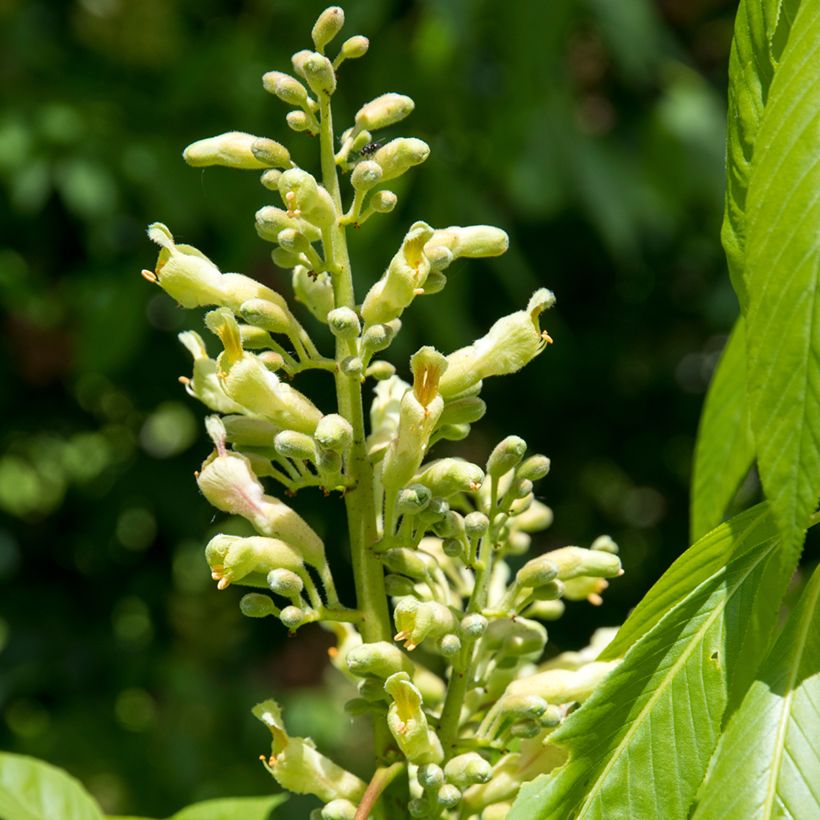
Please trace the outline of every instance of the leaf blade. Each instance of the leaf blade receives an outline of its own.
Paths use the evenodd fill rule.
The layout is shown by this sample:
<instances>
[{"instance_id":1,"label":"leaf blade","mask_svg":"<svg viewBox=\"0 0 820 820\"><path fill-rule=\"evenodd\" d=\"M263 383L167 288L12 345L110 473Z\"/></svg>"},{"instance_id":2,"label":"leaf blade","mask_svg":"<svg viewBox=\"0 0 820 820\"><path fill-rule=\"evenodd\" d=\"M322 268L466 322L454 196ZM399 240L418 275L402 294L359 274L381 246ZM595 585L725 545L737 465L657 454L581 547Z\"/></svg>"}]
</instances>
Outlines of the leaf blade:
<instances>
[{"instance_id":1,"label":"leaf blade","mask_svg":"<svg viewBox=\"0 0 820 820\"><path fill-rule=\"evenodd\" d=\"M719 524L740 484L754 462L755 447L749 420L746 396L746 344L744 319L741 315L737 320L725 347L709 387L702 412L697 436L692 479L690 521L690 536L693 542Z\"/></svg>"},{"instance_id":2,"label":"leaf blade","mask_svg":"<svg viewBox=\"0 0 820 820\"><path fill-rule=\"evenodd\" d=\"M799 817L805 809L820 805L820 736L817 731L820 720L820 570L819 566L814 572L789 620L720 741L710 773L694 816L694 820L717 817L733 820L765 820L780 816ZM726 790L727 777L744 784L742 789Z\"/></svg>"}]
</instances>

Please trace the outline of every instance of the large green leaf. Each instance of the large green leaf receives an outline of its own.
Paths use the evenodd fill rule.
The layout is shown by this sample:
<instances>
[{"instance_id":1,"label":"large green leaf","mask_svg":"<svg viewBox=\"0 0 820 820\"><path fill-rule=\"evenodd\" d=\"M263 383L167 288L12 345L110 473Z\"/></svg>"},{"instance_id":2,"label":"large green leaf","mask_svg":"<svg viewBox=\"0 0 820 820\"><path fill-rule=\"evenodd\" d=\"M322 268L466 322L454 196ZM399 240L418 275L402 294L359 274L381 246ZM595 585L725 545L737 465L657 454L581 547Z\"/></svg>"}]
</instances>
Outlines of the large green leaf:
<instances>
[{"instance_id":1,"label":"large green leaf","mask_svg":"<svg viewBox=\"0 0 820 820\"><path fill-rule=\"evenodd\" d=\"M563 768L523 786L509 820L535 820L539 818L685 818L704 776L727 709L740 699L767 647L777 609L775 596L786 584L778 549L779 533L765 503L726 522L695 544L671 567L627 621L608 658L628 647L624 659L592 697L553 734L550 740L565 747L571 756Z\"/></svg>"},{"instance_id":2,"label":"large green leaf","mask_svg":"<svg viewBox=\"0 0 820 820\"><path fill-rule=\"evenodd\" d=\"M287 799L287 794L276 794L267 796L257 797L220 798L199 802L186 807L173 815L166 820L235 820L239 818L243 820L268 820L272 815L273 810ZM105 820L151 820L147 818L133 816L109 815Z\"/></svg>"},{"instance_id":3,"label":"large green leaf","mask_svg":"<svg viewBox=\"0 0 820 820\"><path fill-rule=\"evenodd\" d=\"M77 780L62 770L52 765L30 757L0 752L0 817L4 820L55 820L60 817L69 820L103 820L103 815L98 805Z\"/></svg>"},{"instance_id":4,"label":"large green leaf","mask_svg":"<svg viewBox=\"0 0 820 820\"><path fill-rule=\"evenodd\" d=\"M727 155L727 180L724 221L721 235L734 287L745 313L747 301L745 276L746 216L746 197L756 149L757 137L775 70L801 0L741 0L736 19L729 66Z\"/></svg>"},{"instance_id":5,"label":"large green leaf","mask_svg":"<svg viewBox=\"0 0 820 820\"><path fill-rule=\"evenodd\" d=\"M777 817L815 817L820 803L820 570L819 566L814 572L787 624L720 740L712 767L695 815L700 820L766 820ZM739 784L739 788L726 788L729 783Z\"/></svg>"},{"instance_id":6,"label":"large green leaf","mask_svg":"<svg viewBox=\"0 0 820 820\"><path fill-rule=\"evenodd\" d=\"M691 540L696 540L720 523L740 483L747 474L754 460L754 441L749 423L746 395L746 345L744 321L741 316L737 321L712 379L705 401L698 432L693 469L690 518Z\"/></svg>"},{"instance_id":7,"label":"large green leaf","mask_svg":"<svg viewBox=\"0 0 820 820\"><path fill-rule=\"evenodd\" d=\"M761 482L784 534L786 547L796 552L820 494L820 243L817 236L820 223L820 54L820 3L803 1L796 14L771 83L755 143L746 201L745 277L749 304L746 312L749 406ZM781 14L786 14L795 3L782 3Z\"/></svg>"}]
</instances>

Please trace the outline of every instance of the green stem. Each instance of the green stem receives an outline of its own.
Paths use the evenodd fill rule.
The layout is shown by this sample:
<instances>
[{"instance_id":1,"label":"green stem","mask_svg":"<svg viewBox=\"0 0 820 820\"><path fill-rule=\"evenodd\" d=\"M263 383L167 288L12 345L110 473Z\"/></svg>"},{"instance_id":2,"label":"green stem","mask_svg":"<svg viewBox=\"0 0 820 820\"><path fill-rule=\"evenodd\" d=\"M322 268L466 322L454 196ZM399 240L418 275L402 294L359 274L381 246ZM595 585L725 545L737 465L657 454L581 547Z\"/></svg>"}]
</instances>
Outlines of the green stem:
<instances>
[{"instance_id":1,"label":"green stem","mask_svg":"<svg viewBox=\"0 0 820 820\"><path fill-rule=\"evenodd\" d=\"M368 785L355 814L354 820L367 820L371 815L381 795L387 787L406 767L406 763L400 761L388 766L377 769Z\"/></svg>"},{"instance_id":2,"label":"green stem","mask_svg":"<svg viewBox=\"0 0 820 820\"><path fill-rule=\"evenodd\" d=\"M345 495L351 553L358 609L362 616L360 627L364 642L391 641L390 620L381 561L372 549L378 539L377 518L374 500L374 475L366 455L364 415L360 381L337 371L335 376L338 410L352 425L354 438L347 464L347 474L352 486ZM344 225L337 224L327 231L329 243L324 249L325 259L332 261L335 302L336 307L345 306L355 310L355 296ZM334 154L334 137L329 95L319 94L321 120L320 141L323 184L333 199L339 217L343 212ZM383 721L376 721L374 728L377 757L382 758L391 738ZM336 339L336 362L356 353L354 342Z\"/></svg>"}]
</instances>

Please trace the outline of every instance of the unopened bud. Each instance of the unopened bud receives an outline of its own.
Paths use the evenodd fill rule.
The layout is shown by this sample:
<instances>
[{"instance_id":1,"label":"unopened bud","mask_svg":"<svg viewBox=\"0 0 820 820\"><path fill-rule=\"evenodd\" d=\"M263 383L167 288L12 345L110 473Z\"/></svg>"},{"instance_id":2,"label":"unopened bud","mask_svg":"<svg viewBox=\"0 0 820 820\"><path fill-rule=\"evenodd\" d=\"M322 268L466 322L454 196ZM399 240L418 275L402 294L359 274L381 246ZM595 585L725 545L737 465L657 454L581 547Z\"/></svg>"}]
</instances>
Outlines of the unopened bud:
<instances>
[{"instance_id":1,"label":"unopened bud","mask_svg":"<svg viewBox=\"0 0 820 820\"><path fill-rule=\"evenodd\" d=\"M425 247L425 254L437 260L434 266L437 270L443 270L454 260L461 257L472 258L494 257L503 254L509 248L509 238L506 232L496 227L485 225L477 225L465 227L452 226L435 232L433 236ZM445 258L441 252L442 247L449 251L449 259Z\"/></svg>"},{"instance_id":2,"label":"unopened bud","mask_svg":"<svg viewBox=\"0 0 820 820\"><path fill-rule=\"evenodd\" d=\"M410 658L395 645L384 641L372 643L365 643L353 648L347 655L347 664L350 672L358 677L372 676L385 680L391 675L401 671L412 674L414 665Z\"/></svg>"},{"instance_id":3,"label":"unopened bud","mask_svg":"<svg viewBox=\"0 0 820 820\"><path fill-rule=\"evenodd\" d=\"M439 640L439 650L442 656L447 657L452 657L460 652L462 645L460 640L456 634L446 634Z\"/></svg>"},{"instance_id":4,"label":"unopened bud","mask_svg":"<svg viewBox=\"0 0 820 820\"><path fill-rule=\"evenodd\" d=\"M262 81L264 89L289 105L297 107L303 107L307 104L308 94L304 86L296 79L285 73L277 71L269 71L263 75Z\"/></svg>"},{"instance_id":5,"label":"unopened bud","mask_svg":"<svg viewBox=\"0 0 820 820\"><path fill-rule=\"evenodd\" d=\"M309 613L299 607L293 606L289 606L282 609L279 617L282 624L291 632L295 631L301 626L308 622L309 618Z\"/></svg>"},{"instance_id":6,"label":"unopened bud","mask_svg":"<svg viewBox=\"0 0 820 820\"><path fill-rule=\"evenodd\" d=\"M420 550L405 548L393 548L384 553L383 557L384 565L389 571L402 574L418 580L422 580L429 577L436 569L438 565L435 558L428 553ZM414 604L407 604L406 607L412 607Z\"/></svg>"},{"instance_id":7,"label":"unopened bud","mask_svg":"<svg viewBox=\"0 0 820 820\"><path fill-rule=\"evenodd\" d=\"M296 74L297 74L304 79L306 79L304 72L304 64L306 61L314 52L307 50L300 50L292 55L292 65Z\"/></svg>"},{"instance_id":8,"label":"unopened bud","mask_svg":"<svg viewBox=\"0 0 820 820\"><path fill-rule=\"evenodd\" d=\"M411 168L424 162L429 155L430 149L426 142L416 138L397 138L384 145L371 158L383 168L383 182L399 177Z\"/></svg>"},{"instance_id":9,"label":"unopened bud","mask_svg":"<svg viewBox=\"0 0 820 820\"><path fill-rule=\"evenodd\" d=\"M316 441L325 449L336 452L343 452L351 446L353 441L353 429L350 423L343 416L336 414L328 414L321 419L314 434Z\"/></svg>"},{"instance_id":10,"label":"unopened bud","mask_svg":"<svg viewBox=\"0 0 820 820\"><path fill-rule=\"evenodd\" d=\"M288 228L303 233L310 242L318 241L321 237L319 229L304 220L290 215L285 211L274 206L264 206L255 213L255 227L260 238L270 242L278 242L280 233ZM283 172L277 171L277 191Z\"/></svg>"},{"instance_id":11,"label":"unopened bud","mask_svg":"<svg viewBox=\"0 0 820 820\"><path fill-rule=\"evenodd\" d=\"M483 639L483 645L487 650L496 652L500 655L519 657L517 656L541 654L547 641L547 633L543 626L535 621L520 617L513 619L500 619L490 622Z\"/></svg>"},{"instance_id":12,"label":"unopened bud","mask_svg":"<svg viewBox=\"0 0 820 820\"><path fill-rule=\"evenodd\" d=\"M469 436L471 428L469 424L449 424L440 426L437 430L438 437L444 440L451 441L461 441L465 439Z\"/></svg>"},{"instance_id":13,"label":"unopened bud","mask_svg":"<svg viewBox=\"0 0 820 820\"><path fill-rule=\"evenodd\" d=\"M464 617L460 623L460 628L463 634L472 640L480 638L486 631L488 626L488 622L487 618L477 613L473 613Z\"/></svg>"},{"instance_id":14,"label":"unopened bud","mask_svg":"<svg viewBox=\"0 0 820 820\"><path fill-rule=\"evenodd\" d=\"M414 110L414 103L411 98L401 94L391 92L384 94L365 104L356 114L355 121L358 128L372 131L385 128L395 124L407 117Z\"/></svg>"},{"instance_id":15,"label":"unopened bud","mask_svg":"<svg viewBox=\"0 0 820 820\"><path fill-rule=\"evenodd\" d=\"M283 249L293 254L299 255L305 253L309 250L310 243L302 233L296 230L288 228L280 232L277 238L278 242Z\"/></svg>"},{"instance_id":16,"label":"unopened bud","mask_svg":"<svg viewBox=\"0 0 820 820\"><path fill-rule=\"evenodd\" d=\"M183 157L186 163L194 167L220 166L250 170L270 167L270 163L257 158L252 151L252 145L258 140L257 136L241 132L228 132L213 137L200 140L188 145L183 152Z\"/></svg>"},{"instance_id":17,"label":"unopened bud","mask_svg":"<svg viewBox=\"0 0 820 820\"><path fill-rule=\"evenodd\" d=\"M447 277L442 273L435 270L431 270L424 282L423 291L424 289L424 295L433 295L442 291L446 285L447 281Z\"/></svg>"},{"instance_id":18,"label":"unopened bud","mask_svg":"<svg viewBox=\"0 0 820 820\"><path fill-rule=\"evenodd\" d=\"M554 517L552 509L541 502L537 500L533 500L526 510L515 516L513 523L515 529L525 532L537 532L547 528L552 524Z\"/></svg>"},{"instance_id":19,"label":"unopened bud","mask_svg":"<svg viewBox=\"0 0 820 820\"><path fill-rule=\"evenodd\" d=\"M386 594L391 597L401 597L414 594L414 582L410 579L400 575L392 574L387 574L384 579Z\"/></svg>"},{"instance_id":20,"label":"unopened bud","mask_svg":"<svg viewBox=\"0 0 820 820\"><path fill-rule=\"evenodd\" d=\"M278 182L282 172L279 168L272 168L263 172L260 177L261 184L267 189L273 191L278 191Z\"/></svg>"},{"instance_id":21,"label":"unopened bud","mask_svg":"<svg viewBox=\"0 0 820 820\"><path fill-rule=\"evenodd\" d=\"M302 64L303 74L311 90L317 94L323 93L328 95L333 94L336 88L336 75L330 60L322 54L314 53L305 58Z\"/></svg>"},{"instance_id":22,"label":"unopened bud","mask_svg":"<svg viewBox=\"0 0 820 820\"><path fill-rule=\"evenodd\" d=\"M491 776L492 766L482 756L475 752L468 752L451 758L444 767L445 776L448 781L462 788L475 784L488 782Z\"/></svg>"},{"instance_id":23,"label":"unopened bud","mask_svg":"<svg viewBox=\"0 0 820 820\"><path fill-rule=\"evenodd\" d=\"M292 110L286 116L286 124L295 132L299 133L311 130L312 122L304 110Z\"/></svg>"},{"instance_id":24,"label":"unopened bud","mask_svg":"<svg viewBox=\"0 0 820 820\"><path fill-rule=\"evenodd\" d=\"M422 798L412 798L407 805L409 816L415 820L421 820L430 817L430 807L427 802L427 801Z\"/></svg>"},{"instance_id":25,"label":"unopened bud","mask_svg":"<svg viewBox=\"0 0 820 820\"><path fill-rule=\"evenodd\" d=\"M239 604L241 613L247 617L256 618L262 618L271 615L277 614L278 610L274 603L268 596L257 593L248 593L241 598Z\"/></svg>"},{"instance_id":26,"label":"unopened bud","mask_svg":"<svg viewBox=\"0 0 820 820\"><path fill-rule=\"evenodd\" d=\"M315 276L303 265L299 264L294 266L293 271L292 282L295 298L306 306L318 321L326 322L329 312L334 308L334 296L332 283L329 276L325 275Z\"/></svg>"},{"instance_id":27,"label":"unopened bud","mask_svg":"<svg viewBox=\"0 0 820 820\"><path fill-rule=\"evenodd\" d=\"M354 339L360 334L361 328L359 319L355 311L348 307L339 307L329 312L327 316L328 325L331 331L336 337L344 339Z\"/></svg>"},{"instance_id":28,"label":"unopened bud","mask_svg":"<svg viewBox=\"0 0 820 820\"><path fill-rule=\"evenodd\" d=\"M442 544L442 550L447 557L456 558L460 558L463 553L463 546L460 540L453 538L444 540Z\"/></svg>"},{"instance_id":29,"label":"unopened bud","mask_svg":"<svg viewBox=\"0 0 820 820\"><path fill-rule=\"evenodd\" d=\"M395 209L397 202L397 197L394 192L387 190L381 190L372 195L369 201L369 206L374 212L381 213L388 213Z\"/></svg>"},{"instance_id":30,"label":"unopened bud","mask_svg":"<svg viewBox=\"0 0 820 820\"><path fill-rule=\"evenodd\" d=\"M366 376L374 378L378 381L382 381L391 378L396 372L395 366L392 363L382 360L371 362L366 371Z\"/></svg>"},{"instance_id":31,"label":"unopened bud","mask_svg":"<svg viewBox=\"0 0 820 820\"><path fill-rule=\"evenodd\" d=\"M360 378L364 369L364 364L361 358L357 356L353 356L351 357L347 357L339 363L339 370L345 375L351 378Z\"/></svg>"},{"instance_id":32,"label":"unopened bud","mask_svg":"<svg viewBox=\"0 0 820 820\"><path fill-rule=\"evenodd\" d=\"M453 784L446 783L438 789L436 797L437 803L444 808L454 808L461 801L462 795L461 791Z\"/></svg>"},{"instance_id":33,"label":"unopened bud","mask_svg":"<svg viewBox=\"0 0 820 820\"><path fill-rule=\"evenodd\" d=\"M362 340L361 347L363 355L379 352L387 348L393 340L401 324L398 319L389 322L372 325L367 328L362 336Z\"/></svg>"},{"instance_id":34,"label":"unopened bud","mask_svg":"<svg viewBox=\"0 0 820 820\"><path fill-rule=\"evenodd\" d=\"M358 163L353 170L350 177L352 186L355 190L363 192L369 191L381 181L383 174L381 166L372 161L363 161Z\"/></svg>"},{"instance_id":35,"label":"unopened bud","mask_svg":"<svg viewBox=\"0 0 820 820\"><path fill-rule=\"evenodd\" d=\"M534 482L543 478L549 473L550 467L550 459L544 455L536 454L524 460L518 467L516 471L516 477L520 479L526 479Z\"/></svg>"},{"instance_id":36,"label":"unopened bud","mask_svg":"<svg viewBox=\"0 0 820 820\"><path fill-rule=\"evenodd\" d=\"M444 409L441 417L440 424L468 424L475 423L483 417L486 411L486 403L478 397L466 397L457 400L445 402Z\"/></svg>"},{"instance_id":37,"label":"unopened bud","mask_svg":"<svg viewBox=\"0 0 820 820\"><path fill-rule=\"evenodd\" d=\"M342 8L338 6L332 6L325 9L318 17L312 29L311 35L315 46L318 51L322 51L336 36L341 30L344 24L345 18L344 12Z\"/></svg>"},{"instance_id":38,"label":"unopened bud","mask_svg":"<svg viewBox=\"0 0 820 820\"><path fill-rule=\"evenodd\" d=\"M270 571L266 577L266 581L269 588L276 594L284 597L291 598L301 594L304 588L304 584L301 578L294 572L290 570L282 568L277 568Z\"/></svg>"},{"instance_id":39,"label":"unopened bud","mask_svg":"<svg viewBox=\"0 0 820 820\"><path fill-rule=\"evenodd\" d=\"M357 59L362 57L367 53L369 46L369 41L367 37L360 35L356 35L345 40L341 47L341 54L344 59Z\"/></svg>"},{"instance_id":40,"label":"unopened bud","mask_svg":"<svg viewBox=\"0 0 820 820\"><path fill-rule=\"evenodd\" d=\"M497 480L516 467L521 461L526 451L527 445L522 438L515 436L508 436L497 445L492 452L487 462L487 474Z\"/></svg>"},{"instance_id":41,"label":"unopened bud","mask_svg":"<svg viewBox=\"0 0 820 820\"><path fill-rule=\"evenodd\" d=\"M244 537L222 534L218 534L211 539L206 548L205 555L213 578L217 583L219 589L224 589L232 583L261 587L267 586L266 575L272 569L284 569L298 573L303 567L302 555L282 540L260 536Z\"/></svg>"},{"instance_id":42,"label":"unopened bud","mask_svg":"<svg viewBox=\"0 0 820 820\"><path fill-rule=\"evenodd\" d=\"M258 138L251 143L251 152L255 158L269 167L274 168L288 168L291 164L290 154L287 148L276 141L268 138Z\"/></svg>"},{"instance_id":43,"label":"unopened bud","mask_svg":"<svg viewBox=\"0 0 820 820\"><path fill-rule=\"evenodd\" d=\"M535 720L521 720L511 724L509 731L512 738L529 739L534 738L540 734L542 730L540 723Z\"/></svg>"},{"instance_id":44,"label":"unopened bud","mask_svg":"<svg viewBox=\"0 0 820 820\"><path fill-rule=\"evenodd\" d=\"M558 577L559 568L555 562L547 555L542 555L528 561L516 574L516 581L519 586L527 588L534 588L549 583Z\"/></svg>"},{"instance_id":45,"label":"unopened bud","mask_svg":"<svg viewBox=\"0 0 820 820\"><path fill-rule=\"evenodd\" d=\"M311 436L292 430L284 430L275 436L274 445L277 453L282 456L299 460L308 460L315 461L317 456L315 442Z\"/></svg>"},{"instance_id":46,"label":"unopened bud","mask_svg":"<svg viewBox=\"0 0 820 820\"><path fill-rule=\"evenodd\" d=\"M349 800L341 799L337 799L328 803L321 809L320 814L321 820L355 820L356 809L356 805Z\"/></svg>"},{"instance_id":47,"label":"unopened bud","mask_svg":"<svg viewBox=\"0 0 820 820\"><path fill-rule=\"evenodd\" d=\"M404 515L414 515L419 513L426 509L430 502L432 495L428 487L420 484L413 484L402 489L398 494L397 507L399 514Z\"/></svg>"},{"instance_id":48,"label":"unopened bud","mask_svg":"<svg viewBox=\"0 0 820 820\"><path fill-rule=\"evenodd\" d=\"M266 420L237 414L221 417L227 441L239 445L262 447L272 447L274 437L280 430L277 426Z\"/></svg>"},{"instance_id":49,"label":"unopened bud","mask_svg":"<svg viewBox=\"0 0 820 820\"><path fill-rule=\"evenodd\" d=\"M585 576L601 578L609 578L618 576L621 572L621 563L618 556L604 551L584 549L576 546L569 546L547 552L541 557L554 563L558 571L558 578L563 581L574 578Z\"/></svg>"},{"instance_id":50,"label":"unopened bud","mask_svg":"<svg viewBox=\"0 0 820 820\"><path fill-rule=\"evenodd\" d=\"M454 510L449 510L446 514L433 524L432 528L436 535L442 538L454 538L459 537L464 533L463 517Z\"/></svg>"},{"instance_id":51,"label":"unopened bud","mask_svg":"<svg viewBox=\"0 0 820 820\"><path fill-rule=\"evenodd\" d=\"M619 550L618 546L614 540L608 535L601 535L592 542L590 549L597 551L607 552L613 554L618 554Z\"/></svg>"},{"instance_id":52,"label":"unopened bud","mask_svg":"<svg viewBox=\"0 0 820 820\"><path fill-rule=\"evenodd\" d=\"M419 766L417 776L420 785L425 789L438 789L444 782L444 772L440 766L434 763L430 763Z\"/></svg>"},{"instance_id":53,"label":"unopened bud","mask_svg":"<svg viewBox=\"0 0 820 820\"><path fill-rule=\"evenodd\" d=\"M464 525L467 536L473 539L477 539L483 537L486 533L489 527L489 520L487 516L480 512L476 511L468 514L464 519Z\"/></svg>"},{"instance_id":54,"label":"unopened bud","mask_svg":"<svg viewBox=\"0 0 820 820\"><path fill-rule=\"evenodd\" d=\"M239 315L249 324L273 333L288 333L293 327L292 318L278 305L263 299L251 299L242 303L239 308Z\"/></svg>"},{"instance_id":55,"label":"unopened bud","mask_svg":"<svg viewBox=\"0 0 820 820\"><path fill-rule=\"evenodd\" d=\"M477 465L460 458L442 458L431 462L423 467L413 480L428 487L433 495L446 498L461 492L470 493L477 492L484 478L484 472Z\"/></svg>"}]
</instances>

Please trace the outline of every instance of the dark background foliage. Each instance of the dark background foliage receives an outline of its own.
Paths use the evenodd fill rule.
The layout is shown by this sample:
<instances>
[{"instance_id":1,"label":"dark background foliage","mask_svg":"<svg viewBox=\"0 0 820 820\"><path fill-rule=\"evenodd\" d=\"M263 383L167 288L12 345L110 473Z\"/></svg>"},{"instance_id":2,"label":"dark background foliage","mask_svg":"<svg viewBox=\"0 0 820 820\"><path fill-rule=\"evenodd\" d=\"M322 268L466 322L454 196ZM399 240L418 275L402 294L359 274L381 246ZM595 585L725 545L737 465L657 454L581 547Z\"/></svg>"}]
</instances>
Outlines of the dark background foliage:
<instances>
[{"instance_id":1,"label":"dark background foliage","mask_svg":"<svg viewBox=\"0 0 820 820\"><path fill-rule=\"evenodd\" d=\"M201 137L236 128L288 141L298 161L312 162L315 144L285 128L283 107L260 88L263 71L287 67L324 4L313 0L0 0L0 297L3 303L0 459L0 748L41 756L79 775L110 811L166 815L195 798L267 792L274 784L254 758L269 747L265 732L248 713L255 701L275 694L286 706L289 724L354 763L363 741L339 715L346 691L325 672L328 636L317 627L289 640L276 622L242 619L236 589L216 594L200 551L219 521L198 494L191 474L209 450L200 426L204 414L175 383L191 362L174 335L201 322L138 277L156 258L143 227L159 219L226 269L250 273L286 291L289 283L253 230L252 214L271 198L252 173L186 167L180 149ZM490 411L462 452L481 462L499 437L513 431L553 458L553 471L540 488L557 521L536 543L538 550L610 533L620 544L627 575L612 585L600 610L578 603L550 629L552 651L582 646L595 626L616 624L688 543L687 504L692 447L705 385L736 311L719 242L722 202L726 65L735 5L731 0L555 0L536 2L355 0L347 5L347 32L371 36L371 54L341 70L336 119L343 124L362 102L388 89L412 95L418 108L400 134L419 135L432 145L430 161L398 183L399 208L362 228L352 242L360 291L379 274L410 222L421 217L435 226L489 222L509 231L512 249L502 259L459 265L442 295L413 305L391 357L400 365L423 342L448 352L480 335L501 314L519 308L539 284L553 288L560 300L545 322L557 343L521 375L485 383ZM351 588L337 503L302 494L296 504L327 538L343 588ZM306 804L293 800L282 816L304 817Z\"/></svg>"}]
</instances>

